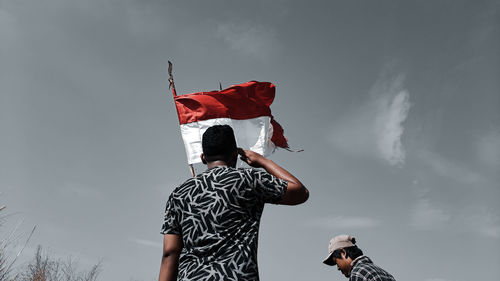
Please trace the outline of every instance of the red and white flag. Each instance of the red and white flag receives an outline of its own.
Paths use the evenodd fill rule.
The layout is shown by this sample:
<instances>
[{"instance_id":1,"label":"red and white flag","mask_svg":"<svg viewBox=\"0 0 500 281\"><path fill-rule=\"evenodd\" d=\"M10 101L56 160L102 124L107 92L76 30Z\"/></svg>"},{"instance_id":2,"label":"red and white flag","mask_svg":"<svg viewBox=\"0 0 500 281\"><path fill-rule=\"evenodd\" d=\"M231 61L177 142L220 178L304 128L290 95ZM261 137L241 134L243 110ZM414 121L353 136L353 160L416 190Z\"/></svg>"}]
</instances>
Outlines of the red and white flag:
<instances>
[{"instance_id":1,"label":"red and white flag","mask_svg":"<svg viewBox=\"0 0 500 281\"><path fill-rule=\"evenodd\" d=\"M174 99L178 114L181 131L189 164L201 162L200 155L202 151L202 136L206 129L214 125L229 125L233 128L238 146L267 156L274 152L276 147L288 148L287 140L283 134L283 128L276 122L271 114L270 106L274 99L275 93L275 87L272 83L251 81L245 83L234 85L229 88L220 91L204 92L175 96Z\"/></svg>"}]
</instances>

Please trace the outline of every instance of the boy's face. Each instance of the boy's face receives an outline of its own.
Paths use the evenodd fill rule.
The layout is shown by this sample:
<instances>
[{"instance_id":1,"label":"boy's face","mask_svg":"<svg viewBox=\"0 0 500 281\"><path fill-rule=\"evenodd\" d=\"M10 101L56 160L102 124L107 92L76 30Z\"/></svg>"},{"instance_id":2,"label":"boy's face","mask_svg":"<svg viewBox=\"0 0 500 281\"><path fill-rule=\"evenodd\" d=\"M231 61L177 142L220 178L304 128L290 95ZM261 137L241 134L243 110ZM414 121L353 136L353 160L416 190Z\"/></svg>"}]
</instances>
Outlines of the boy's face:
<instances>
[{"instance_id":1,"label":"boy's face","mask_svg":"<svg viewBox=\"0 0 500 281\"><path fill-rule=\"evenodd\" d=\"M351 258L347 257L346 258L345 252L342 252L341 254L342 258L338 258L332 257L334 260L337 266L337 269L341 271L345 277L349 278L351 267L351 262L352 262Z\"/></svg>"}]
</instances>

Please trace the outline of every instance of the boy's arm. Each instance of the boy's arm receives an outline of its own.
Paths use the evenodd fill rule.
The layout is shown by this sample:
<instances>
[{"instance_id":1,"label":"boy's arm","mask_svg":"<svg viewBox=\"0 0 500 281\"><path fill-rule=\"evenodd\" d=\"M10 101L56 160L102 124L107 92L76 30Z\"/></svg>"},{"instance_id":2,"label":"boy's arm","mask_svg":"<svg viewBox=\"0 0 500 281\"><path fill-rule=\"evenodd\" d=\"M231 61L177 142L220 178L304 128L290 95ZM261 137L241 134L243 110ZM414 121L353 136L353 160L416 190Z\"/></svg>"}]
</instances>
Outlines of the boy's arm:
<instances>
[{"instance_id":1,"label":"boy's arm","mask_svg":"<svg viewBox=\"0 0 500 281\"><path fill-rule=\"evenodd\" d=\"M177 280L178 267L179 261L179 257L183 247L182 240L180 235L172 234L165 234L163 244L163 252L161 264L159 277L159 281L173 281Z\"/></svg>"},{"instance_id":2,"label":"boy's arm","mask_svg":"<svg viewBox=\"0 0 500 281\"><path fill-rule=\"evenodd\" d=\"M241 160L246 162L249 165L256 168L264 168L267 172L276 177L288 182L287 190L279 204L290 205L297 205L303 203L307 200L309 196L309 192L305 186L294 176L283 168L272 161L257 153L249 150L244 150L240 148L238 151Z\"/></svg>"}]
</instances>

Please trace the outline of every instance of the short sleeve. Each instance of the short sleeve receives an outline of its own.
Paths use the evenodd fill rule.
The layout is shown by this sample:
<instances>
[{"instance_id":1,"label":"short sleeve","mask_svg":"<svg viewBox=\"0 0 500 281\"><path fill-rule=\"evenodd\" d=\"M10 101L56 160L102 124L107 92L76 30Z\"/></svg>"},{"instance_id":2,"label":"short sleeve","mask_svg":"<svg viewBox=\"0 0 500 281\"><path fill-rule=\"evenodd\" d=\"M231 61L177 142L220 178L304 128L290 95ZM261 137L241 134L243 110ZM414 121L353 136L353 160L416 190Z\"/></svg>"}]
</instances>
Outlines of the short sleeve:
<instances>
[{"instance_id":1,"label":"short sleeve","mask_svg":"<svg viewBox=\"0 0 500 281\"><path fill-rule=\"evenodd\" d=\"M175 201L173 195L171 194L166 204L163 226L162 227L161 234L175 234L179 235L181 234L180 225L178 220L178 216L176 210Z\"/></svg>"},{"instance_id":2,"label":"short sleeve","mask_svg":"<svg viewBox=\"0 0 500 281\"><path fill-rule=\"evenodd\" d=\"M272 175L265 171L261 170L254 170L253 174L254 178L254 187L256 194L259 199L265 203L269 203L278 204L282 199L287 190L288 182L284 180L278 178Z\"/></svg>"}]
</instances>

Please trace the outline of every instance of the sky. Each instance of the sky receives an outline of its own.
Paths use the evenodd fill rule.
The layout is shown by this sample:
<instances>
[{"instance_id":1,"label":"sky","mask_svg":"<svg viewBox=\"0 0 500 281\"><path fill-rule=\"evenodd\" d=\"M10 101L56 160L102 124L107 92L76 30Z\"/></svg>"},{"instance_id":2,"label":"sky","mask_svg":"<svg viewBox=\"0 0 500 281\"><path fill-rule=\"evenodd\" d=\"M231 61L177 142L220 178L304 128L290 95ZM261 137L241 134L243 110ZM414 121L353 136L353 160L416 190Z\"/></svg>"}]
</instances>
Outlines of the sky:
<instances>
[{"instance_id":1,"label":"sky","mask_svg":"<svg viewBox=\"0 0 500 281\"><path fill-rule=\"evenodd\" d=\"M261 223L258 260L261 280L346 280L336 269L322 264L331 237L345 233L356 236L359 247L376 263L403 281L439 281L498 280L500 276L500 87L500 2L448 0L426 1L320 1L262 0L250 1L84 0L0 0L0 204L6 205L7 223L0 230L4 237L12 225L21 224L16 231L20 243L35 224L37 228L20 258L19 266L31 259L38 244L56 257L75 257L83 269L102 260L101 280L156 280L159 271L162 237L160 231L165 203L172 189L190 176L167 78L167 60L173 61L175 85L179 94L213 90L252 80L267 81L276 84L276 97L271 109L276 120L282 125L292 148L305 150L297 154L279 149L270 158L297 176L311 190L308 202L298 207L267 205ZM198 173L204 170L203 164L195 166Z\"/></svg>"}]
</instances>

